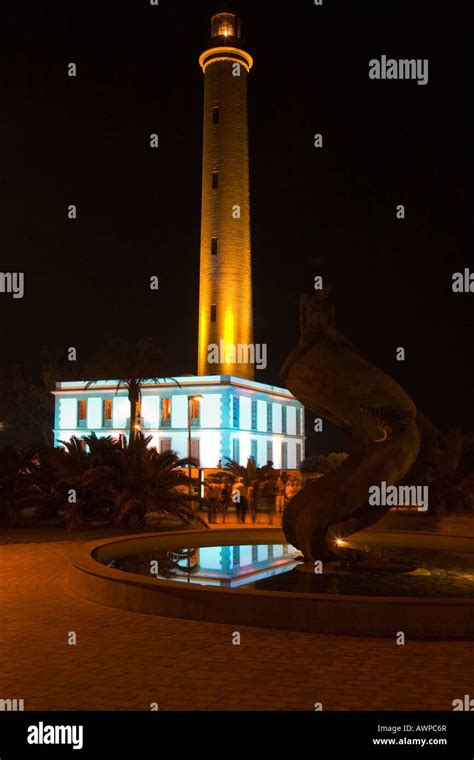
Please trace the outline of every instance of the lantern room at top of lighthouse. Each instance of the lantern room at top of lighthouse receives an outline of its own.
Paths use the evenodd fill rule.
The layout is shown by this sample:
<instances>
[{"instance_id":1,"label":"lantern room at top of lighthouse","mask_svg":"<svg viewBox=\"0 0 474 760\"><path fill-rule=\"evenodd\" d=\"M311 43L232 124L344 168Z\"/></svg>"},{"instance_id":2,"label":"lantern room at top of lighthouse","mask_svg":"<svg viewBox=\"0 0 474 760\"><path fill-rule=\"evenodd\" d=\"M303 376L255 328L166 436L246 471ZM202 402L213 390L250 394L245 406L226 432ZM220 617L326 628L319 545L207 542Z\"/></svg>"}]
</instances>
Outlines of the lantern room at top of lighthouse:
<instances>
[{"instance_id":1,"label":"lantern room at top of lighthouse","mask_svg":"<svg viewBox=\"0 0 474 760\"><path fill-rule=\"evenodd\" d=\"M218 13L212 16L211 21L211 35L213 39L220 39L226 42L240 39L240 20L235 13L224 12L226 13Z\"/></svg>"},{"instance_id":2,"label":"lantern room at top of lighthouse","mask_svg":"<svg viewBox=\"0 0 474 760\"><path fill-rule=\"evenodd\" d=\"M253 64L253 60L251 56L243 50L240 42L241 36L241 25L239 15L228 11L215 14L211 17L211 47L200 56L199 62L204 71L206 71L207 66L214 61L230 61L240 64L249 72Z\"/></svg>"}]
</instances>

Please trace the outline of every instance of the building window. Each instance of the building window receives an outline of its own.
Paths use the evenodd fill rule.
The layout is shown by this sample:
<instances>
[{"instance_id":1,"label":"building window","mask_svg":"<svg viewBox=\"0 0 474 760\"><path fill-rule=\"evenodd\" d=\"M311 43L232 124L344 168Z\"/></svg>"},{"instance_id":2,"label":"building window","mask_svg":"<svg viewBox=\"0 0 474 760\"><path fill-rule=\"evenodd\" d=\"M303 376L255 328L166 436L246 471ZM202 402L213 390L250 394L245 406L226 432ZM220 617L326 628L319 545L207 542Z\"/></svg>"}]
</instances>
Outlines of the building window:
<instances>
[{"instance_id":1,"label":"building window","mask_svg":"<svg viewBox=\"0 0 474 760\"><path fill-rule=\"evenodd\" d=\"M234 461L240 464L240 441L237 439L233 439L232 450L232 457Z\"/></svg>"},{"instance_id":2,"label":"building window","mask_svg":"<svg viewBox=\"0 0 474 760\"><path fill-rule=\"evenodd\" d=\"M87 400L78 400L78 427L86 427L87 423Z\"/></svg>"},{"instance_id":3,"label":"building window","mask_svg":"<svg viewBox=\"0 0 474 760\"><path fill-rule=\"evenodd\" d=\"M267 402L267 432L272 432L273 420L273 409L272 402Z\"/></svg>"},{"instance_id":4,"label":"building window","mask_svg":"<svg viewBox=\"0 0 474 760\"><path fill-rule=\"evenodd\" d=\"M297 468L300 466L301 462L301 444L296 444L296 466Z\"/></svg>"},{"instance_id":5,"label":"building window","mask_svg":"<svg viewBox=\"0 0 474 760\"><path fill-rule=\"evenodd\" d=\"M256 439L252 439L251 442L251 456L256 464L257 461L258 453L258 443Z\"/></svg>"},{"instance_id":6,"label":"building window","mask_svg":"<svg viewBox=\"0 0 474 760\"><path fill-rule=\"evenodd\" d=\"M111 399L105 399L103 403L103 417L104 421L111 421L112 419L112 407L113 403Z\"/></svg>"},{"instance_id":7,"label":"building window","mask_svg":"<svg viewBox=\"0 0 474 760\"><path fill-rule=\"evenodd\" d=\"M161 427L169 427L171 424L171 398L162 398L161 417Z\"/></svg>"},{"instance_id":8,"label":"building window","mask_svg":"<svg viewBox=\"0 0 474 760\"><path fill-rule=\"evenodd\" d=\"M285 434L287 433L287 408L284 404L282 407L282 433Z\"/></svg>"},{"instance_id":9,"label":"building window","mask_svg":"<svg viewBox=\"0 0 474 760\"><path fill-rule=\"evenodd\" d=\"M297 408L296 411L296 434L297 436L301 436L302 422L302 414L301 410Z\"/></svg>"},{"instance_id":10,"label":"building window","mask_svg":"<svg viewBox=\"0 0 474 760\"><path fill-rule=\"evenodd\" d=\"M171 438L161 438L159 442L159 447L160 453L162 453L167 452L171 450Z\"/></svg>"},{"instance_id":11,"label":"building window","mask_svg":"<svg viewBox=\"0 0 474 760\"><path fill-rule=\"evenodd\" d=\"M217 312L217 308L216 304L212 304L211 307L211 317L210 319L211 323L215 323L216 321Z\"/></svg>"},{"instance_id":12,"label":"building window","mask_svg":"<svg viewBox=\"0 0 474 760\"><path fill-rule=\"evenodd\" d=\"M281 469L287 469L288 467L288 446L287 442L282 442L281 457Z\"/></svg>"},{"instance_id":13,"label":"building window","mask_svg":"<svg viewBox=\"0 0 474 760\"><path fill-rule=\"evenodd\" d=\"M218 172L216 171L214 172L212 172L212 187L213 189L217 189L218 187L219 179Z\"/></svg>"},{"instance_id":14,"label":"building window","mask_svg":"<svg viewBox=\"0 0 474 760\"><path fill-rule=\"evenodd\" d=\"M213 237L211 240L211 255L217 255L218 249L218 241L217 237Z\"/></svg>"},{"instance_id":15,"label":"building window","mask_svg":"<svg viewBox=\"0 0 474 760\"><path fill-rule=\"evenodd\" d=\"M191 457L198 462L198 466L200 466L200 440L198 439L191 439L191 445L190 449Z\"/></svg>"},{"instance_id":16,"label":"building window","mask_svg":"<svg viewBox=\"0 0 474 760\"><path fill-rule=\"evenodd\" d=\"M251 404L251 430L257 430L257 401L252 399Z\"/></svg>"},{"instance_id":17,"label":"building window","mask_svg":"<svg viewBox=\"0 0 474 760\"><path fill-rule=\"evenodd\" d=\"M235 396L233 398L233 427L237 429L240 427L240 407L239 398Z\"/></svg>"},{"instance_id":18,"label":"building window","mask_svg":"<svg viewBox=\"0 0 474 760\"><path fill-rule=\"evenodd\" d=\"M200 406L199 399L193 398L188 402L190 405L190 417L192 426L199 426L200 420Z\"/></svg>"},{"instance_id":19,"label":"building window","mask_svg":"<svg viewBox=\"0 0 474 760\"><path fill-rule=\"evenodd\" d=\"M268 462L273 462L273 442L271 441L267 441L266 446L267 463Z\"/></svg>"},{"instance_id":20,"label":"building window","mask_svg":"<svg viewBox=\"0 0 474 760\"><path fill-rule=\"evenodd\" d=\"M213 107L213 124L218 124L219 122L219 107L215 106L217 107Z\"/></svg>"},{"instance_id":21,"label":"building window","mask_svg":"<svg viewBox=\"0 0 474 760\"><path fill-rule=\"evenodd\" d=\"M113 401L110 399L105 399L103 402L103 427L112 427L112 419Z\"/></svg>"}]
</instances>

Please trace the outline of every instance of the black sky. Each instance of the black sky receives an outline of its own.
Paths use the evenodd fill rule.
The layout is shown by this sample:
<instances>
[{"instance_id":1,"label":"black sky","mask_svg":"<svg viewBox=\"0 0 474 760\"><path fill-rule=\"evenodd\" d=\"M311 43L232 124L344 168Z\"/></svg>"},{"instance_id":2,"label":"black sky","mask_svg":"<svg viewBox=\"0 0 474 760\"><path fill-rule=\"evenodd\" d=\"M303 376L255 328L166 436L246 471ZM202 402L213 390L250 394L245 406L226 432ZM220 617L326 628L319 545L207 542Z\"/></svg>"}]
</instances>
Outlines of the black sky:
<instances>
[{"instance_id":1,"label":"black sky","mask_svg":"<svg viewBox=\"0 0 474 760\"><path fill-rule=\"evenodd\" d=\"M472 348L474 294L452 294L451 274L472 264L462 248L465 84L461 17L455 5L426 2L328 2L316 8L311 0L269 3L251 1L232 4L241 15L246 47L255 59L249 82L250 154L255 340L269 344L269 366L257 379L279 385L278 368L298 337L298 297L319 273L333 280L337 324L375 363L398 379L425 413L443 429L459 422L465 430L474 428ZM76 346L82 356L101 348L108 333L132 339L150 333L169 355L178 373L196 372L203 77L197 58L208 43L209 15L220 7L211 2L161 0L157 8L147 2L81 2L28 3L1 13L12 47L3 57L2 144L0 271L25 271L26 291L22 301L0 293L1 365L7 366L22 357L35 368L41 344ZM429 58L429 83L424 87L412 81L370 81L367 62L384 54L394 58ZM66 221L66 207L76 203L80 219ZM66 67L71 60L79 66L77 79L67 78ZM160 276L159 293L149 292L151 274ZM313 148L313 133L323 133L324 150ZM395 206L405 204L407 220L395 220ZM396 346L406 347L406 363L395 361ZM160 149L148 147L151 132L159 133Z\"/></svg>"}]
</instances>

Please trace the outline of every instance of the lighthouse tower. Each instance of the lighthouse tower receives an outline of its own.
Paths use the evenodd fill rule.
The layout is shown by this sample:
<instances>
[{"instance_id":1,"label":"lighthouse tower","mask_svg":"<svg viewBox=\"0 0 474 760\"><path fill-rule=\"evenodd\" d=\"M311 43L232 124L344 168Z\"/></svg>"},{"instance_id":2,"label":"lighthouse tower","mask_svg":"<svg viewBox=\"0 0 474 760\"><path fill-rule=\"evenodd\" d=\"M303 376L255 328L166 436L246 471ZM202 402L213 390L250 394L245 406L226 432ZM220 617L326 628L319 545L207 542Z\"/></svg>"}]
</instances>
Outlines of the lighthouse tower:
<instances>
[{"instance_id":1,"label":"lighthouse tower","mask_svg":"<svg viewBox=\"0 0 474 760\"><path fill-rule=\"evenodd\" d=\"M252 290L249 191L247 96L247 77L253 62L251 56L240 47L240 22L236 14L226 12L214 15L211 20L211 46L200 57L199 61L204 73L204 115L200 271L198 375L228 375L252 380L254 376L254 365L243 360L246 351L238 351L238 346L253 344Z\"/></svg>"},{"instance_id":2,"label":"lighthouse tower","mask_svg":"<svg viewBox=\"0 0 474 760\"><path fill-rule=\"evenodd\" d=\"M250 456L258 466L271 461L276 469L295 470L304 458L304 409L288 390L256 380L254 374L266 368L266 344L257 347L253 342L247 110L247 77L253 61L240 45L240 22L235 14L227 12L214 15L211 21L211 45L200 57L205 82L201 249L200 254L199 375L187 375L160 382L152 378L143 382L141 406L141 427L154 447L160 452L175 451L179 458L194 457L203 469L213 471L229 458L246 467ZM86 380L57 383L55 394L54 440L56 445L75 436L91 435L116 437L130 434L130 403L124 382L111 378L91 387Z\"/></svg>"}]
</instances>

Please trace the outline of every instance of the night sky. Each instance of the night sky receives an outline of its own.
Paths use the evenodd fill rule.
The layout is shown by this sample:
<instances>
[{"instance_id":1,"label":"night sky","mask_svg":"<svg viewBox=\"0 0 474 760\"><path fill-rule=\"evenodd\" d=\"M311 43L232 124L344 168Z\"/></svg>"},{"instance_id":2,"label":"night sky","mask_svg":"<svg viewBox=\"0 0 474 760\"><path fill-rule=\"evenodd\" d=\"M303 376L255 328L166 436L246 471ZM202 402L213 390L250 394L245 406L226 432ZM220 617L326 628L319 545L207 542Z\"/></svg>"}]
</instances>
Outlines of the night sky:
<instances>
[{"instance_id":1,"label":"night sky","mask_svg":"<svg viewBox=\"0 0 474 760\"><path fill-rule=\"evenodd\" d=\"M250 160L255 341L268 344L269 368L256 374L259 381L279 384L279 366L298 339L298 294L311 290L314 276L322 273L333 281L337 326L379 366L394 376L409 391L418 407L443 430L459 422L465 431L474 428L472 348L474 294L453 294L451 274L473 265L463 250L463 95L462 22L453 3L437 5L419 0L374 3L325 1L319 8L310 0L274 3L253 0L230 5L242 15L243 44L255 59L249 79ZM0 293L1 367L22 359L37 369L41 345L76 346L82 358L103 347L107 334L131 339L150 334L168 355L177 374L196 373L197 353L203 76L197 57L209 45L209 17L223 5L197 0L161 0L156 8L146 0L27 3L1 15L12 47L3 64L0 270L25 272L25 296L21 301ZM422 87L414 81L370 81L367 62L384 54L394 58L429 58L429 83ZM66 208L77 204L79 219L67 221ZM149 291L149 277L159 275L160 291ZM149 148L149 134L159 133L160 149ZM323 133L324 149L314 149L313 134ZM396 204L406 205L406 220L396 220ZM394 360L397 346L406 347L406 362ZM78 77L67 77L67 62L77 63Z\"/></svg>"}]
</instances>

